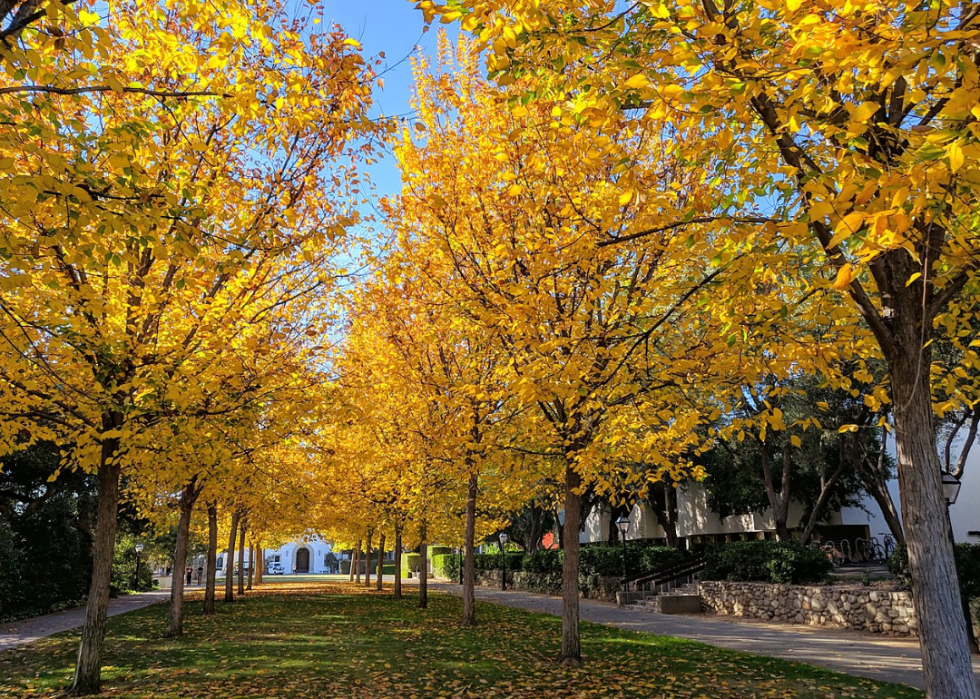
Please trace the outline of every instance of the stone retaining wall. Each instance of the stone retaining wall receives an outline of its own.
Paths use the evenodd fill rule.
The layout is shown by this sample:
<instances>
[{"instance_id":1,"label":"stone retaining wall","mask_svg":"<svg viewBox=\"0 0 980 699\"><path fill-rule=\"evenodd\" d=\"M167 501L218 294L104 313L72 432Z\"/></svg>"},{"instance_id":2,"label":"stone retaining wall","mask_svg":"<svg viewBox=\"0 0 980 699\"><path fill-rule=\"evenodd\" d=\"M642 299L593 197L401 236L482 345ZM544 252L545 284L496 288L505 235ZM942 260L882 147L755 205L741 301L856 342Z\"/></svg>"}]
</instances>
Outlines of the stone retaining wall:
<instances>
[{"instance_id":1,"label":"stone retaining wall","mask_svg":"<svg viewBox=\"0 0 980 699\"><path fill-rule=\"evenodd\" d=\"M917 635L917 622L910 594L904 591L847 585L810 586L781 584L702 581L700 587L703 610L711 612L766 620L828 627L857 629L871 632L910 636Z\"/></svg>"}]
</instances>

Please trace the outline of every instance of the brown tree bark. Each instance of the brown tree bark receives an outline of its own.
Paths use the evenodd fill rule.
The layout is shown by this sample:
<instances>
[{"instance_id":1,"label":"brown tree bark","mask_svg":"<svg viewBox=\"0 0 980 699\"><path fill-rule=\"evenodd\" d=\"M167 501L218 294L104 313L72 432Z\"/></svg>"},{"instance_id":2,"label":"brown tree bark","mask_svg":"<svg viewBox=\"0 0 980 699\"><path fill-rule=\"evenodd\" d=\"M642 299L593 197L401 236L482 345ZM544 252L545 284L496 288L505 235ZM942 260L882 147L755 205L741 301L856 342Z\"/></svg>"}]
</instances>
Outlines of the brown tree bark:
<instances>
[{"instance_id":1,"label":"brown tree bark","mask_svg":"<svg viewBox=\"0 0 980 699\"><path fill-rule=\"evenodd\" d=\"M215 596L217 545L218 534L217 507L216 502L212 501L207 505L208 519L208 544L206 568L206 581L203 614L207 616L215 615Z\"/></svg>"},{"instance_id":2,"label":"brown tree bark","mask_svg":"<svg viewBox=\"0 0 980 699\"><path fill-rule=\"evenodd\" d=\"M779 492L775 491L770 457L767 451L765 441L757 440L759 444L761 462L763 470L765 489L773 515L777 540L788 541L790 537L788 525L788 515L790 498L791 454L789 444L785 445L782 454L782 466Z\"/></svg>"},{"instance_id":3,"label":"brown tree bark","mask_svg":"<svg viewBox=\"0 0 980 699\"><path fill-rule=\"evenodd\" d=\"M105 439L102 445L100 470L98 474L99 486L96 527L92 547L92 570L85 618L71 693L81 695L99 693L101 686L102 649L108 612L111 574L117 524L121 468L115 458L119 446L118 439ZM115 421L109 417L106 428L113 428Z\"/></svg>"},{"instance_id":4,"label":"brown tree bark","mask_svg":"<svg viewBox=\"0 0 980 699\"><path fill-rule=\"evenodd\" d=\"M184 585L190 524L194 505L200 492L196 475L182 490L179 505L179 516L176 537L173 568L175 574L172 579L168 627L166 633L166 637L176 637L182 635Z\"/></svg>"},{"instance_id":5,"label":"brown tree bark","mask_svg":"<svg viewBox=\"0 0 980 699\"><path fill-rule=\"evenodd\" d=\"M581 485L581 478L571 465L567 465L565 473L565 492L564 499L565 519L563 531L564 551L562 575L562 640L560 660L563 665L577 665L581 663L579 591L579 581L578 577L580 544L579 540L580 520L580 496L577 491Z\"/></svg>"},{"instance_id":6,"label":"brown tree bark","mask_svg":"<svg viewBox=\"0 0 980 699\"><path fill-rule=\"evenodd\" d=\"M361 582L361 541L358 540L355 547L354 559L355 567L355 576L354 581L358 586Z\"/></svg>"},{"instance_id":7,"label":"brown tree bark","mask_svg":"<svg viewBox=\"0 0 980 699\"><path fill-rule=\"evenodd\" d=\"M423 609L427 609L428 599L427 595L428 589L428 545L426 540L427 532L426 524L421 525L420 559L419 586L419 608Z\"/></svg>"},{"instance_id":8,"label":"brown tree bark","mask_svg":"<svg viewBox=\"0 0 980 699\"><path fill-rule=\"evenodd\" d=\"M651 489L648 499L651 509L659 524L664 531L667 545L674 548L678 548L679 542L677 531L677 503L676 490L672 482L657 482Z\"/></svg>"},{"instance_id":9,"label":"brown tree bark","mask_svg":"<svg viewBox=\"0 0 980 699\"><path fill-rule=\"evenodd\" d=\"M249 566L247 576L246 590L250 592L253 588L253 584L255 573L256 551L256 545L253 537L253 539L248 547L249 551Z\"/></svg>"},{"instance_id":10,"label":"brown tree bark","mask_svg":"<svg viewBox=\"0 0 980 699\"><path fill-rule=\"evenodd\" d=\"M378 549L376 577L376 591L382 591L383 587L383 564L386 536L383 531L380 537Z\"/></svg>"},{"instance_id":11,"label":"brown tree bark","mask_svg":"<svg viewBox=\"0 0 980 699\"><path fill-rule=\"evenodd\" d=\"M463 607L462 618L463 627L471 627L476 624L475 609L475 530L476 508L478 493L478 474L472 472L468 480L465 521L463 577L462 600Z\"/></svg>"},{"instance_id":12,"label":"brown tree bark","mask_svg":"<svg viewBox=\"0 0 980 699\"><path fill-rule=\"evenodd\" d=\"M227 559L225 563L225 587L224 602L229 603L234 602L234 560L240 519L240 515L236 510L232 515L230 529Z\"/></svg>"},{"instance_id":13,"label":"brown tree bark","mask_svg":"<svg viewBox=\"0 0 980 699\"><path fill-rule=\"evenodd\" d=\"M395 527L395 552L394 563L395 567L394 576L394 599L402 599L402 573L401 569L402 563L402 528L400 524Z\"/></svg>"},{"instance_id":14,"label":"brown tree bark","mask_svg":"<svg viewBox=\"0 0 980 699\"><path fill-rule=\"evenodd\" d=\"M244 555L245 547L245 541L247 530L247 526L243 520L240 525L240 529L238 545L238 559L239 559L237 575L237 591L239 595L244 595L244 581L245 559Z\"/></svg>"},{"instance_id":15,"label":"brown tree bark","mask_svg":"<svg viewBox=\"0 0 980 699\"><path fill-rule=\"evenodd\" d=\"M365 550L365 559L366 563L365 568L365 587L370 588L371 586L371 556L373 532L368 529Z\"/></svg>"},{"instance_id":16,"label":"brown tree bark","mask_svg":"<svg viewBox=\"0 0 980 699\"><path fill-rule=\"evenodd\" d=\"M261 541L256 541L255 546L256 557L254 566L255 576L255 585L257 586L262 584L264 572L264 549Z\"/></svg>"},{"instance_id":17,"label":"brown tree bark","mask_svg":"<svg viewBox=\"0 0 980 699\"><path fill-rule=\"evenodd\" d=\"M892 388L899 482L902 498L906 540L912 577L912 595L917 617L928 698L933 699L977 699L977 688L972 669L966 625L963 614L952 543L949 536L945 502L941 485L941 468L937 450L929 376L931 353L928 347L920 349L919 333L914 332L902 346L916 350L888 356Z\"/></svg>"},{"instance_id":18,"label":"brown tree bark","mask_svg":"<svg viewBox=\"0 0 980 699\"><path fill-rule=\"evenodd\" d=\"M888 433L886 429L881 430L882 438L877 460L862 458L857 461L857 471L865 490L875 499L890 531L897 542L905 542L904 530L897 509L888 486L888 480L884 465ZM875 532L869 532L874 537Z\"/></svg>"}]
</instances>

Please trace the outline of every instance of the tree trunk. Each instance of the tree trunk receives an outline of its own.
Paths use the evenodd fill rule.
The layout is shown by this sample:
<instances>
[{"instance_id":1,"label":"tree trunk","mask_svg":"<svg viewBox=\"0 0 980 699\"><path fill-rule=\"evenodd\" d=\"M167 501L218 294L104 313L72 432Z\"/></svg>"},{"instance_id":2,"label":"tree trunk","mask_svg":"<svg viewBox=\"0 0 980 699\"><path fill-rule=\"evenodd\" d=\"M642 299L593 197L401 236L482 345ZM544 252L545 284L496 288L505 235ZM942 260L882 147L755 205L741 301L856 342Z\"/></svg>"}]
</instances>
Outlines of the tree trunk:
<instances>
[{"instance_id":1,"label":"tree trunk","mask_svg":"<svg viewBox=\"0 0 980 699\"><path fill-rule=\"evenodd\" d=\"M236 546L240 517L237 511L232 514L229 538L227 560L225 563L225 589L224 602L229 603L234 602L234 562Z\"/></svg>"},{"instance_id":2,"label":"tree trunk","mask_svg":"<svg viewBox=\"0 0 980 699\"><path fill-rule=\"evenodd\" d=\"M246 524L243 521L240 525L240 529L238 545L238 559L239 559L237 575L237 591L239 595L244 595L244 581L245 559L244 555L246 534L247 530Z\"/></svg>"},{"instance_id":3,"label":"tree trunk","mask_svg":"<svg viewBox=\"0 0 980 699\"><path fill-rule=\"evenodd\" d=\"M858 474L865 489L875 500L892 534L897 542L905 542L905 537L903 527L896 507L887 484L888 480L884 466L884 461L887 444L888 430L881 428L882 437L879 454L875 463L866 458L858 460ZM870 536L874 536L876 532L870 532Z\"/></svg>"},{"instance_id":4,"label":"tree trunk","mask_svg":"<svg viewBox=\"0 0 980 699\"><path fill-rule=\"evenodd\" d=\"M677 520L676 490L672 483L660 481L654 484L649 493L647 501L658 523L665 533L667 545L674 548L678 548L678 539L676 526Z\"/></svg>"},{"instance_id":5,"label":"tree trunk","mask_svg":"<svg viewBox=\"0 0 980 699\"><path fill-rule=\"evenodd\" d=\"M780 492L776 492L773 477L770 457L767 451L765 443L761 440L757 440L759 444L761 465L763 470L764 486L772 512L777 539L781 541L787 541L790 537L787 520L790 491L790 470L791 462L789 444L783 450L783 465L781 473L781 484Z\"/></svg>"},{"instance_id":6,"label":"tree trunk","mask_svg":"<svg viewBox=\"0 0 980 699\"><path fill-rule=\"evenodd\" d=\"M952 544L948 532L947 508L941 486L941 471L934 428L930 386L931 354L928 347L920 349L919 334L913 331L903 344L903 349L912 350L887 357L891 378L899 480L912 582L912 596L918 621L921 650L927 695L931 699L978 699L976 681L973 674Z\"/></svg>"},{"instance_id":7,"label":"tree trunk","mask_svg":"<svg viewBox=\"0 0 980 699\"><path fill-rule=\"evenodd\" d=\"M365 549L365 559L366 563L365 568L365 587L370 588L371 586L371 560L372 542L373 532L368 530Z\"/></svg>"},{"instance_id":8,"label":"tree trunk","mask_svg":"<svg viewBox=\"0 0 980 699\"><path fill-rule=\"evenodd\" d=\"M402 598L402 528L399 524L395 529L395 554L394 563L395 567L394 576L394 598L398 600Z\"/></svg>"},{"instance_id":9,"label":"tree trunk","mask_svg":"<svg viewBox=\"0 0 980 699\"><path fill-rule=\"evenodd\" d=\"M107 439L102 443L101 462L98 476L99 482L96 528L92 546L92 569L89 592L73 684L71 689L72 693L81 695L98 693L101 688L102 649L108 612L111 575L117 524L121 467L115 459L119 444L117 439Z\"/></svg>"},{"instance_id":10,"label":"tree trunk","mask_svg":"<svg viewBox=\"0 0 980 699\"><path fill-rule=\"evenodd\" d=\"M825 479L821 473L821 490L815 503L811 511L806 525L801 535L801 540L804 545L810 541L814 531L822 516L827 503L837 483L843 475L847 467L851 466L851 462L841 459L839 466L829 479Z\"/></svg>"},{"instance_id":11,"label":"tree trunk","mask_svg":"<svg viewBox=\"0 0 980 699\"><path fill-rule=\"evenodd\" d=\"M359 539L355 548L354 558L356 566L355 575L355 584L359 585L361 582L361 542Z\"/></svg>"},{"instance_id":12,"label":"tree trunk","mask_svg":"<svg viewBox=\"0 0 980 699\"><path fill-rule=\"evenodd\" d=\"M462 601L463 607L462 623L464 627L471 627L476 624L475 607L475 531L476 507L478 492L478 477L477 473L471 473L468 482L465 521L463 577Z\"/></svg>"},{"instance_id":13,"label":"tree trunk","mask_svg":"<svg viewBox=\"0 0 980 699\"><path fill-rule=\"evenodd\" d=\"M383 563L386 537L385 533L382 532L379 539L376 576L376 591L383 591Z\"/></svg>"},{"instance_id":14,"label":"tree trunk","mask_svg":"<svg viewBox=\"0 0 980 699\"><path fill-rule=\"evenodd\" d=\"M184 488L181 495L179 507L180 510L176 537L173 567L175 574L172 580L168 626L166 633L166 637L177 637L182 635L184 584L186 579L184 574L187 563L187 552L190 526L193 508L199 493L196 476ZM181 575L175 575L179 571Z\"/></svg>"},{"instance_id":15,"label":"tree trunk","mask_svg":"<svg viewBox=\"0 0 980 699\"><path fill-rule=\"evenodd\" d=\"M264 549L260 540L255 543L256 559L254 570L255 572L255 586L261 585L264 573Z\"/></svg>"},{"instance_id":16,"label":"tree trunk","mask_svg":"<svg viewBox=\"0 0 980 699\"><path fill-rule=\"evenodd\" d=\"M426 609L428 601L427 594L428 566L428 548L426 540L427 531L424 522L421 527L420 557L419 588L419 608Z\"/></svg>"},{"instance_id":17,"label":"tree trunk","mask_svg":"<svg viewBox=\"0 0 980 699\"><path fill-rule=\"evenodd\" d=\"M216 574L217 542L218 535L217 504L213 501L208 503L208 546L206 568L206 583L203 614L209 616L215 614Z\"/></svg>"},{"instance_id":18,"label":"tree trunk","mask_svg":"<svg viewBox=\"0 0 980 699\"><path fill-rule=\"evenodd\" d=\"M579 588L578 571L579 563L580 495L576 492L581 484L581 476L568 464L565 473L565 497L564 501L565 517L563 537L564 543L564 551L562 575L562 598L563 602L562 621L562 643L560 661L565 665L578 665L581 661L581 655L579 621Z\"/></svg>"},{"instance_id":19,"label":"tree trunk","mask_svg":"<svg viewBox=\"0 0 980 699\"><path fill-rule=\"evenodd\" d=\"M253 583L255 574L256 554L256 545L253 537L253 539L249 548L249 566L247 576L246 590L250 592L253 588Z\"/></svg>"}]
</instances>

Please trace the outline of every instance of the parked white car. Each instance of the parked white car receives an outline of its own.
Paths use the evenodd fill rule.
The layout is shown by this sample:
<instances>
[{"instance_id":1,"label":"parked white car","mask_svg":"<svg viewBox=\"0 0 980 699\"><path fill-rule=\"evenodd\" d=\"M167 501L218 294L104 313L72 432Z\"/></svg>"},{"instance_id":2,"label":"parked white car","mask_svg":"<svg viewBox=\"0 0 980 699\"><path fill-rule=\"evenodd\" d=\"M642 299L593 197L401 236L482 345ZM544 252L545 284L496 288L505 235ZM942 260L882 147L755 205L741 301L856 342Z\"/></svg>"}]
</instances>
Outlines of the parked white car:
<instances>
[{"instance_id":1,"label":"parked white car","mask_svg":"<svg viewBox=\"0 0 980 699\"><path fill-rule=\"evenodd\" d=\"M285 573L283 566L279 563L272 563L269 567L269 574L274 575L281 575Z\"/></svg>"}]
</instances>

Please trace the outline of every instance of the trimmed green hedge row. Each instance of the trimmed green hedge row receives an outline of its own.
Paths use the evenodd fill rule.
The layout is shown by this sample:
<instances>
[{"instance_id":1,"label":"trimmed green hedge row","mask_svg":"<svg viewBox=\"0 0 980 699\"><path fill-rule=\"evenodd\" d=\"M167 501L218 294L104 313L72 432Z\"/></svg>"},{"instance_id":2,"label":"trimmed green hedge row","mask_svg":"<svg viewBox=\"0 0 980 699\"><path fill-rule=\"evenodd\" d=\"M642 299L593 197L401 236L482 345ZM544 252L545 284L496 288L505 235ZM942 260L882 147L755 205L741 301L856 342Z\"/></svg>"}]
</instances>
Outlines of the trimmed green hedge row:
<instances>
[{"instance_id":1,"label":"trimmed green hedge row","mask_svg":"<svg viewBox=\"0 0 980 699\"><path fill-rule=\"evenodd\" d=\"M434 575L441 578L451 580L458 580L459 576L459 558L458 554L446 553L444 554L438 554L433 556L431 562Z\"/></svg>"},{"instance_id":2,"label":"trimmed green hedge row","mask_svg":"<svg viewBox=\"0 0 980 699\"><path fill-rule=\"evenodd\" d=\"M706 567L702 575L705 580L737 582L757 581L761 582L803 584L821 582L827 579L832 569L832 565L823 551L815 548L805 548L796 542L760 541L729 542L706 548Z\"/></svg>"},{"instance_id":3,"label":"trimmed green hedge row","mask_svg":"<svg viewBox=\"0 0 980 699\"><path fill-rule=\"evenodd\" d=\"M623 547L618 545L584 545L580 550L580 560L579 571L581 576L621 577L623 569ZM682 551L668 547L650 545L642 542L629 542L626 548L627 572L631 574L665 567L682 559L686 554ZM507 571L521 571L543 576L561 578L563 555L562 550L540 550L532 554L517 552L507 552ZM449 579L459 579L459 554L447 553L432 556L432 569L437 576ZM476 554L475 565L477 572L500 571L502 563L500 553Z\"/></svg>"},{"instance_id":4,"label":"trimmed green hedge row","mask_svg":"<svg viewBox=\"0 0 980 699\"><path fill-rule=\"evenodd\" d=\"M960 543L955 546L956 565L962 591L968 598L980 598L980 544L970 544ZM906 589L911 589L911 576L906 545L900 543L888 561L889 571L898 578Z\"/></svg>"}]
</instances>

